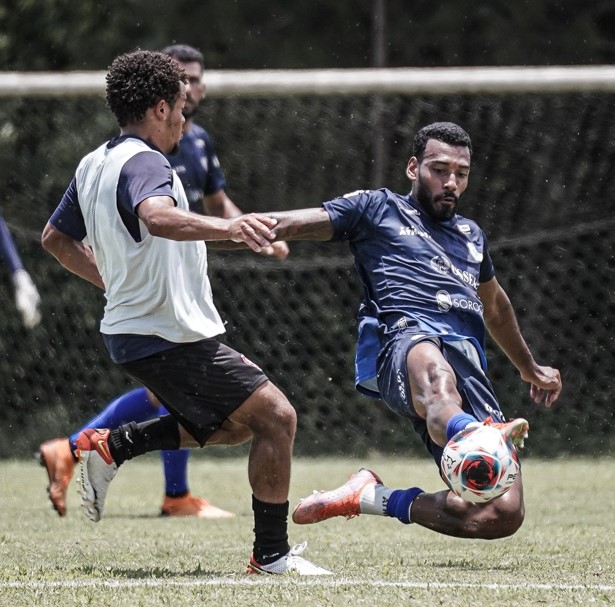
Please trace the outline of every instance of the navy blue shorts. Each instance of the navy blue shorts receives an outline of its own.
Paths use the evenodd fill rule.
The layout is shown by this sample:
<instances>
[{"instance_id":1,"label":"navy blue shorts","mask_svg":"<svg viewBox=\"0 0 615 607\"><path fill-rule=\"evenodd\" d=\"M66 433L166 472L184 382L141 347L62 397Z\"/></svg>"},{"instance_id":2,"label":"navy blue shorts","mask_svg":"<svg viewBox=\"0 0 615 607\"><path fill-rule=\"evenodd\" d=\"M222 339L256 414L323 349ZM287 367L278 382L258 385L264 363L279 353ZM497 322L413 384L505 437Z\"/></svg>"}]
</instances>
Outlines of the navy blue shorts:
<instances>
[{"instance_id":1,"label":"navy blue shorts","mask_svg":"<svg viewBox=\"0 0 615 607\"><path fill-rule=\"evenodd\" d=\"M179 345L139 360L121 364L122 368L152 391L158 399L187 431L203 446L211 435L219 428L226 418L246 400L256 389L268 379L261 369L244 356L215 339L211 338L196 342Z\"/></svg>"},{"instance_id":2,"label":"navy blue shorts","mask_svg":"<svg viewBox=\"0 0 615 607\"><path fill-rule=\"evenodd\" d=\"M382 398L389 408L399 415L409 418L415 430L422 440L438 465L442 454L443 449L430 439L425 420L418 416L411 399L407 367L407 355L411 348L417 344L427 340L439 347L445 358L454 370L457 381L457 389L461 396L463 410L473 415L479 422L491 416L497 423L505 421L492 386L479 364L470 358L455 346L442 340L436 336L423 335L407 332L399 335L390 341L379 355L378 364L378 386Z\"/></svg>"}]
</instances>

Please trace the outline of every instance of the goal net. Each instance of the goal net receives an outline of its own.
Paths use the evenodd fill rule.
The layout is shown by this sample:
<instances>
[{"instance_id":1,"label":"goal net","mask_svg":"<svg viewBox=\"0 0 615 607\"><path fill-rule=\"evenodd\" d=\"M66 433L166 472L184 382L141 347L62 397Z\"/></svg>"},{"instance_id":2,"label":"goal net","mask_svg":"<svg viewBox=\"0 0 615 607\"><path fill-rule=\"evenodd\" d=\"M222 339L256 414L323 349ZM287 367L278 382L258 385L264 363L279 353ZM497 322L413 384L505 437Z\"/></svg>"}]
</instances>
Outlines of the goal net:
<instances>
[{"instance_id":1,"label":"goal net","mask_svg":"<svg viewBox=\"0 0 615 607\"><path fill-rule=\"evenodd\" d=\"M512 298L524 334L538 361L562 369L565 389L553 412L533 405L527 389L508 360L490 343L490 374L506 415L528 417L532 430L528 453L613 453L615 338L612 323L614 315L615 141L615 68L599 66L592 68L537 68L410 70L338 70L278 72L207 72L208 96L196 120L212 134L228 182L227 193L246 212L310 207L348 191L385 186L401 192L409 189L404 172L414 131L431 121L450 120L461 124L473 137L474 155L470 185L460 204L460 214L474 218L487 233L499 280ZM0 383L0 456L27 454L42 440L67 433L132 384L109 360L97 330L104 302L100 292L62 269L39 245L40 232L63 193L81 156L118 131L103 101L104 73L68 74L0 74L0 206L43 298L43 323L31 333L22 328L14 306L8 273L0 271ZM290 259L280 263L248 253L210 253L214 298L227 324L226 341L256 361L285 392L299 412L298 454L339 453L361 455L373 450L401 455L422 449L407 423L390 413L384 404L353 391L353 360L359 291L346 244L292 243Z\"/></svg>"}]
</instances>

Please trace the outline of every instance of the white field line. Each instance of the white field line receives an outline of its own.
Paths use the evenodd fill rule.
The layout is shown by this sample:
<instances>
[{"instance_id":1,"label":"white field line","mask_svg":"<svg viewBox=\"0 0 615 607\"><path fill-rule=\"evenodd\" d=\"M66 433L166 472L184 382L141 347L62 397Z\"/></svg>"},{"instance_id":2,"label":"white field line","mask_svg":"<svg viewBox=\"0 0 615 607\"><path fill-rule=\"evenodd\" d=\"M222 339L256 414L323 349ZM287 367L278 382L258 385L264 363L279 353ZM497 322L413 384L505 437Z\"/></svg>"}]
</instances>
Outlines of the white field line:
<instances>
[{"instance_id":1,"label":"white field line","mask_svg":"<svg viewBox=\"0 0 615 607\"><path fill-rule=\"evenodd\" d=\"M268 580L293 586L349 587L387 587L417 589L446 589L465 588L499 590L575 591L598 592L615 592L615 585L605 584L563 584L533 583L505 584L495 583L483 584L479 583L433 582L378 580L337 579L314 577L309 579L294 577L283 579L276 577L247 577L242 579L220 578L185 580L175 580L167 578L123 579L96 579L47 581L43 580L21 581L0 581L0 589L16 589L41 590L55 588L77 589L82 588L154 588L165 587L196 588L220 586L257 586Z\"/></svg>"}]
</instances>

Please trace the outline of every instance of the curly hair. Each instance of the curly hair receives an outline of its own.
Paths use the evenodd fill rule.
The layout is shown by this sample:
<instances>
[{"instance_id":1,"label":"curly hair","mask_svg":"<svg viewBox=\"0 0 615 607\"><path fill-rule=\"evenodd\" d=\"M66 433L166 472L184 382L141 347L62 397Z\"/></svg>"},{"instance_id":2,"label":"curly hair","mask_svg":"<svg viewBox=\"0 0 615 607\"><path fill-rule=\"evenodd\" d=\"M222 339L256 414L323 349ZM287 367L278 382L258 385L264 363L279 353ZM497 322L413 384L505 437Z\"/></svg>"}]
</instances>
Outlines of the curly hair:
<instances>
[{"instance_id":1,"label":"curly hair","mask_svg":"<svg viewBox=\"0 0 615 607\"><path fill-rule=\"evenodd\" d=\"M451 122L437 122L428 125L420 129L414 137L412 155L416 157L419 161L421 160L428 140L433 139L450 145L468 147L471 156L472 152L472 145L470 137L466 131L456 124Z\"/></svg>"},{"instance_id":2,"label":"curly hair","mask_svg":"<svg viewBox=\"0 0 615 607\"><path fill-rule=\"evenodd\" d=\"M163 53L143 50L136 50L119 56L113 61L106 77L106 98L108 106L116 118L120 127L138 123L144 118L147 110L155 105L161 99L173 106L180 91L180 81L187 83L187 76L178 63L169 56Z\"/></svg>"}]
</instances>

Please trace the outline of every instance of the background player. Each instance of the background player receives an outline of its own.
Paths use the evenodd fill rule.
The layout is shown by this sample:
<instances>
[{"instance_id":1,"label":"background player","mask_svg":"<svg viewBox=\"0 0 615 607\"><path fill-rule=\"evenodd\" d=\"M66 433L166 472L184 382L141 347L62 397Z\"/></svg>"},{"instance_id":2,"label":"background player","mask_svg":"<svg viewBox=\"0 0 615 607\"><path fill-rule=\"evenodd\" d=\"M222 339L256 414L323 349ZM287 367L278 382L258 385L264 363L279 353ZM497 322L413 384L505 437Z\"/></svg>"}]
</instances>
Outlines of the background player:
<instances>
[{"instance_id":1,"label":"background player","mask_svg":"<svg viewBox=\"0 0 615 607\"><path fill-rule=\"evenodd\" d=\"M15 304L24 325L28 329L32 329L38 325L41 319L40 304L40 295L29 274L25 269L11 233L1 213L0 214L0 255L3 259L10 273L14 288Z\"/></svg>"},{"instance_id":2,"label":"background player","mask_svg":"<svg viewBox=\"0 0 615 607\"><path fill-rule=\"evenodd\" d=\"M206 89L203 79L204 71L204 61L202 53L191 46L179 44L164 48L162 52L174 58L184 70L188 78L186 86L186 102L183 112L185 119L182 138L177 153L167 155L169 162L180 178L186 192L190 209L196 213L225 218L238 217L242 212L228 196L225 190L226 181L211 138L205 129L193 121L199 107L205 97ZM142 422L168 413L149 390L143 387L130 391L111 401L101 413L89 420L67 438L56 438L40 445L38 452L38 460L46 468L49 480L48 495L54 509L63 517L66 513L66 495L77 461L74 452L74 444L81 430L94 427L115 428L130 421ZM165 494L160 513L165 516L194 516L210 519L229 518L235 515L211 504L209 500L190 494L188 479L188 450L161 451L165 481ZM285 260L290 250L285 242L275 242L260 253Z\"/></svg>"}]
</instances>

